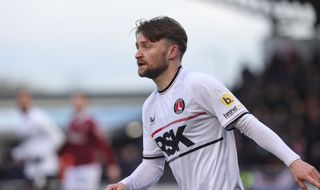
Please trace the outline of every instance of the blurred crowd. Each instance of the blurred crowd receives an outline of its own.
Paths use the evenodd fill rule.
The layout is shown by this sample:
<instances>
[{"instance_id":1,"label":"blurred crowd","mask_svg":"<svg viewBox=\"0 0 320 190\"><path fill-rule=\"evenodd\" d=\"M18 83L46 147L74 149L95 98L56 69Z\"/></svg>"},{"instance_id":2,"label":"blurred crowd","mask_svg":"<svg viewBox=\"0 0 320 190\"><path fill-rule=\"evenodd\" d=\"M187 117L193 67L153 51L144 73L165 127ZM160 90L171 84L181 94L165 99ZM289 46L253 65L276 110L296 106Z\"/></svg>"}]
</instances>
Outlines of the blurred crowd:
<instances>
[{"instance_id":1,"label":"blurred crowd","mask_svg":"<svg viewBox=\"0 0 320 190\"><path fill-rule=\"evenodd\" d=\"M260 73L254 74L247 68L243 69L242 76L242 84L232 91L248 109L253 114L260 120L273 130L296 152L305 160L320 169L320 55L316 50L310 54L313 56L308 59L303 58L301 52L294 48L287 48L280 51L275 51L269 62L266 64L266 68ZM244 170L259 165L261 170L254 175L256 179L260 174L264 176L262 184L268 182L268 177L276 183L276 177L291 180L289 172L283 176L283 165L279 159L261 148L252 141L237 132L236 135L238 152L240 167ZM261 167L262 165L267 167Z\"/></svg>"}]
</instances>

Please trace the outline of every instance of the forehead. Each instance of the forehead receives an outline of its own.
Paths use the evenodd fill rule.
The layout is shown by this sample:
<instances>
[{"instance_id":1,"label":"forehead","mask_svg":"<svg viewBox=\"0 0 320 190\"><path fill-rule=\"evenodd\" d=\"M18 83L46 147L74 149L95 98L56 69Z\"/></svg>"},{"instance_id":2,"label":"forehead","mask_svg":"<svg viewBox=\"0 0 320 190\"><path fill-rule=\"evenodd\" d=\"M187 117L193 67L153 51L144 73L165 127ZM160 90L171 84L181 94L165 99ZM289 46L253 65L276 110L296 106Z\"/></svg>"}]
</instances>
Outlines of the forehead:
<instances>
[{"instance_id":1,"label":"forehead","mask_svg":"<svg viewBox=\"0 0 320 190\"><path fill-rule=\"evenodd\" d=\"M31 95L29 93L22 91L23 92L18 92L17 97L17 98L22 99L31 99Z\"/></svg>"},{"instance_id":2,"label":"forehead","mask_svg":"<svg viewBox=\"0 0 320 190\"><path fill-rule=\"evenodd\" d=\"M157 44L162 44L166 45L171 43L170 42L168 39L164 38L163 38L158 41L153 41L149 40L146 36L141 33L138 33L136 36L136 45L148 43Z\"/></svg>"},{"instance_id":3,"label":"forehead","mask_svg":"<svg viewBox=\"0 0 320 190\"><path fill-rule=\"evenodd\" d=\"M136 40L137 44L139 41L140 43L147 42L152 42L141 33L138 33L136 36Z\"/></svg>"}]
</instances>

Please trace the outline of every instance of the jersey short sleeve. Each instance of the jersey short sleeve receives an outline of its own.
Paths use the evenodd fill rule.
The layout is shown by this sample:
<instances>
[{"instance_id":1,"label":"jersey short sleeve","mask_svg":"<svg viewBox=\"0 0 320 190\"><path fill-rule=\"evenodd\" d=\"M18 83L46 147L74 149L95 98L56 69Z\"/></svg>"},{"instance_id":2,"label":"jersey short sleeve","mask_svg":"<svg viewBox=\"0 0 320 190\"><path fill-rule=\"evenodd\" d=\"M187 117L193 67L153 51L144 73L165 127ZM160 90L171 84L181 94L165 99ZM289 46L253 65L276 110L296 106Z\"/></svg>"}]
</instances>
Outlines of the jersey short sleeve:
<instances>
[{"instance_id":1,"label":"jersey short sleeve","mask_svg":"<svg viewBox=\"0 0 320 190\"><path fill-rule=\"evenodd\" d=\"M239 118L246 113L248 113L247 109L242 104L224 85L213 77L209 75L199 73L198 76L192 77L193 90L200 104L209 112L218 118L218 120L222 127L226 128L234 121Z\"/></svg>"}]
</instances>

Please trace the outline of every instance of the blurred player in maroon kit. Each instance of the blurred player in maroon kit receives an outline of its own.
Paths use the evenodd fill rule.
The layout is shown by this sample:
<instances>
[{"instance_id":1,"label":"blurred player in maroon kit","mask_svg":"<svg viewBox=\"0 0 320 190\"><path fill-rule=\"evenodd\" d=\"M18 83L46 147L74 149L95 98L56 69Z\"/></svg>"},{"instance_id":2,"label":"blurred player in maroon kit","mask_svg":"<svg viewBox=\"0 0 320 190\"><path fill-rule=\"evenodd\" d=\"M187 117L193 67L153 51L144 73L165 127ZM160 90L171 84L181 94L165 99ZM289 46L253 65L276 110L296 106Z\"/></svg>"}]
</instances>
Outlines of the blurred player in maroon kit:
<instances>
[{"instance_id":1,"label":"blurred player in maroon kit","mask_svg":"<svg viewBox=\"0 0 320 190\"><path fill-rule=\"evenodd\" d=\"M101 162L105 161L106 168L105 172L109 181L114 182L120 178L120 169L117 164L114 156L95 120L86 110L87 106L87 96L81 93L77 93L72 96L72 102L75 112L71 121L67 129L67 142L61 151L62 183L63 190L95 190L99 189L102 171Z\"/></svg>"}]
</instances>

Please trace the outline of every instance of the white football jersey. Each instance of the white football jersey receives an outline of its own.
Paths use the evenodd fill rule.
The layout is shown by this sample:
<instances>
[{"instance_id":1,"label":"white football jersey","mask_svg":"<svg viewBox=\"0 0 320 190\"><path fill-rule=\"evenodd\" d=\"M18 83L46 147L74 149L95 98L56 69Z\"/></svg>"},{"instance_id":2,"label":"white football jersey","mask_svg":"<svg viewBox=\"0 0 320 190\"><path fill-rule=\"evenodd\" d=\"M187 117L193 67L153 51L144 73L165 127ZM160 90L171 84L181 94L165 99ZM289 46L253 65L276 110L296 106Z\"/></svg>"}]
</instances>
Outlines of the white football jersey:
<instances>
[{"instance_id":1,"label":"white football jersey","mask_svg":"<svg viewBox=\"0 0 320 190\"><path fill-rule=\"evenodd\" d=\"M169 86L164 91L154 91L144 103L142 116L143 122L144 134L143 138L144 144L143 159L154 159L165 157L174 175L181 190L240 190L244 189L240 178L235 141L231 123L235 121L243 115L248 113L247 109L237 100L229 90L212 76L201 73L191 71L181 67Z\"/></svg>"}]
</instances>

